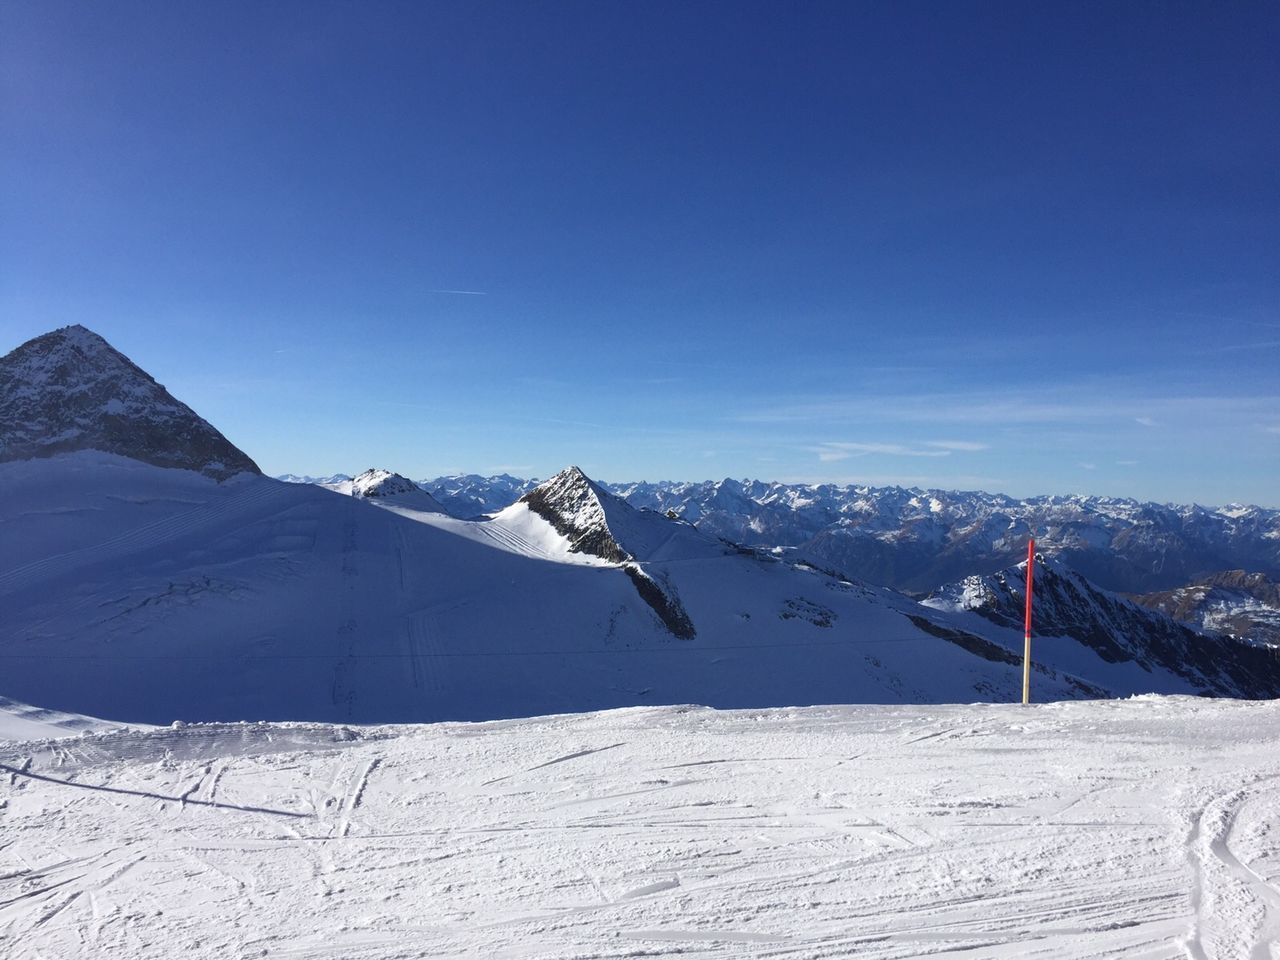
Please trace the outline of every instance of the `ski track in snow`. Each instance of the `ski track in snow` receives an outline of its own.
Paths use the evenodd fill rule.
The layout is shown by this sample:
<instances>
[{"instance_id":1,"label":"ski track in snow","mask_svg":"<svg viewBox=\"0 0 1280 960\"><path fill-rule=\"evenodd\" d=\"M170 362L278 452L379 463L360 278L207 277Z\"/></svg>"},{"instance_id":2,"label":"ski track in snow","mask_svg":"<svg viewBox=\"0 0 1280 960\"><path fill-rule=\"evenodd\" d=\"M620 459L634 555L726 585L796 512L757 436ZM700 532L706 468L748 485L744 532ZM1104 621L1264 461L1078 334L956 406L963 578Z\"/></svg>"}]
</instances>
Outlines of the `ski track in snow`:
<instances>
[{"instance_id":1,"label":"ski track in snow","mask_svg":"<svg viewBox=\"0 0 1280 960\"><path fill-rule=\"evenodd\" d=\"M1268 960L1280 955L1280 704L1146 697L1126 701L1020 706L837 707L721 712L698 708L642 708L474 724L356 727L309 724L217 724L99 732L63 739L0 743L0 953L15 960L64 957L547 958L691 957L696 958L1184 958Z\"/></svg>"},{"instance_id":2,"label":"ski track in snow","mask_svg":"<svg viewBox=\"0 0 1280 960\"><path fill-rule=\"evenodd\" d=\"M1278 792L1272 783L1280 779L1280 774L1264 777L1216 796L1196 815L1188 840L1188 855L1195 872L1195 887L1192 896L1196 924L1187 945L1193 958L1207 958L1206 940L1215 943L1229 955L1236 955L1254 960L1271 960L1274 951L1280 952L1280 888L1242 861L1232 848L1242 812L1268 793ZM1274 820L1276 812L1273 806L1270 817ZM1224 891L1234 892L1234 896L1225 896Z\"/></svg>"}]
</instances>

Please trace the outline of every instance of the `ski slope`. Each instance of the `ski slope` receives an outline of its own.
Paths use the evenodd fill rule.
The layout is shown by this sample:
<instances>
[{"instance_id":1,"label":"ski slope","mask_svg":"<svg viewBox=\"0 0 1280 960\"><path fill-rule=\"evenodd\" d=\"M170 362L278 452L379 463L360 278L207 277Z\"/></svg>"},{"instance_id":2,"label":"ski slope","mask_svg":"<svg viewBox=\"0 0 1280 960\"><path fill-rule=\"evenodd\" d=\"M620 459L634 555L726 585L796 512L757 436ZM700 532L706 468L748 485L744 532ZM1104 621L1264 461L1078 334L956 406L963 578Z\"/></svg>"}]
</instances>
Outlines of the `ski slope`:
<instances>
[{"instance_id":1,"label":"ski slope","mask_svg":"<svg viewBox=\"0 0 1280 960\"><path fill-rule=\"evenodd\" d=\"M246 475L223 483L92 451L0 465L1 695L55 709L144 723L249 719L378 722L491 719L638 705L695 702L723 708L842 702L956 702L1017 698L1021 673L1012 653L995 660L919 626L920 617L948 618L889 591L869 588L824 572L746 556L679 523L625 508L619 534L653 552L634 565L684 605L696 627L696 638L674 637L622 566L570 551L549 524L520 505L491 522L472 522L321 489ZM1048 700L1134 690L1106 685L1110 665L1086 653L1090 686L1050 668L1038 669L1035 694Z\"/></svg>"},{"instance_id":2,"label":"ski slope","mask_svg":"<svg viewBox=\"0 0 1280 960\"><path fill-rule=\"evenodd\" d=\"M229 724L92 732L76 737L0 744L0 952L14 960L81 957L498 958L1091 958L1258 960L1280 956L1280 703L1152 697L1119 701L1017 706L866 706L719 712L704 708L646 708L475 724L355 727L306 724Z\"/></svg>"}]
</instances>

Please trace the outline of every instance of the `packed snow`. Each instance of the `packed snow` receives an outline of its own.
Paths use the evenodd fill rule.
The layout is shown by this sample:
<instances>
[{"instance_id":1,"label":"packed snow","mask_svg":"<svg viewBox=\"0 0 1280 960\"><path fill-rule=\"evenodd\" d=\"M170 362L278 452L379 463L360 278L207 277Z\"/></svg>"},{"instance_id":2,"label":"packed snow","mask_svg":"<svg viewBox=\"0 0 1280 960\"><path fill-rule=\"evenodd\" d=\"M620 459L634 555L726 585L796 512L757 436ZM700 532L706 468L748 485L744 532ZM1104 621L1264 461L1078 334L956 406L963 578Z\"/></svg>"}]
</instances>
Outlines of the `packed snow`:
<instances>
[{"instance_id":1,"label":"packed snow","mask_svg":"<svg viewBox=\"0 0 1280 960\"><path fill-rule=\"evenodd\" d=\"M369 727L243 723L93 732L69 738L0 743L0 944L13 960L64 957L557 958L1090 958L1261 960L1280 954L1280 704L1145 697L1122 701L1016 706L861 706L726 712L694 707L642 708L491 723Z\"/></svg>"}]
</instances>

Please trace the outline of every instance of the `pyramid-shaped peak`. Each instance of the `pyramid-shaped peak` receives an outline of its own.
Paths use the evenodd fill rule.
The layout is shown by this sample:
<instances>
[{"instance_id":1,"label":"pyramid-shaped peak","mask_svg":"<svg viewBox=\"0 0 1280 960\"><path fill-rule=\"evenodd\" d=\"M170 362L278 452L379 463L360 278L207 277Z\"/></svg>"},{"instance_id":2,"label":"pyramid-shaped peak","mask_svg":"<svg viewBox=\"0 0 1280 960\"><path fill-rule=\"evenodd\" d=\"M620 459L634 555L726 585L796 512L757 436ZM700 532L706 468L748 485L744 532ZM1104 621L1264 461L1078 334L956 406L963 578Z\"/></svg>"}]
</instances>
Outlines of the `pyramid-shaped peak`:
<instances>
[{"instance_id":1,"label":"pyramid-shaped peak","mask_svg":"<svg viewBox=\"0 0 1280 960\"><path fill-rule=\"evenodd\" d=\"M544 483L549 484L555 483L562 484L589 484L594 486L595 482L577 465L569 465Z\"/></svg>"},{"instance_id":2,"label":"pyramid-shaped peak","mask_svg":"<svg viewBox=\"0 0 1280 960\"><path fill-rule=\"evenodd\" d=\"M523 496L521 500L527 502L532 497L553 502L562 508L575 504L594 503L598 505L604 501L616 498L593 480L578 466L572 465L565 468Z\"/></svg>"},{"instance_id":3,"label":"pyramid-shaped peak","mask_svg":"<svg viewBox=\"0 0 1280 960\"><path fill-rule=\"evenodd\" d=\"M38 365L48 371L55 365L77 359L107 356L117 362L133 366L124 355L110 345L105 338L80 324L61 327L33 338L22 344L5 357L6 361L15 360ZM134 366L135 371L144 378L151 379L142 371Z\"/></svg>"},{"instance_id":4,"label":"pyramid-shaped peak","mask_svg":"<svg viewBox=\"0 0 1280 960\"><path fill-rule=\"evenodd\" d=\"M60 341L84 349L97 350L111 350L117 353L102 336L80 324L72 324L55 330L34 339L31 343L43 340Z\"/></svg>"},{"instance_id":5,"label":"pyramid-shaped peak","mask_svg":"<svg viewBox=\"0 0 1280 960\"><path fill-rule=\"evenodd\" d=\"M608 511L631 511L629 505L600 488L578 466L570 466L523 496L518 501L549 522L563 536L569 539L575 552L588 553L613 562L623 562L632 558L616 540L610 530Z\"/></svg>"},{"instance_id":6,"label":"pyramid-shaped peak","mask_svg":"<svg viewBox=\"0 0 1280 960\"><path fill-rule=\"evenodd\" d=\"M0 462L46 457L87 449L99 450L159 466L195 470L220 480L242 472L260 473L252 460L101 336L76 323L31 339L0 359Z\"/></svg>"}]
</instances>

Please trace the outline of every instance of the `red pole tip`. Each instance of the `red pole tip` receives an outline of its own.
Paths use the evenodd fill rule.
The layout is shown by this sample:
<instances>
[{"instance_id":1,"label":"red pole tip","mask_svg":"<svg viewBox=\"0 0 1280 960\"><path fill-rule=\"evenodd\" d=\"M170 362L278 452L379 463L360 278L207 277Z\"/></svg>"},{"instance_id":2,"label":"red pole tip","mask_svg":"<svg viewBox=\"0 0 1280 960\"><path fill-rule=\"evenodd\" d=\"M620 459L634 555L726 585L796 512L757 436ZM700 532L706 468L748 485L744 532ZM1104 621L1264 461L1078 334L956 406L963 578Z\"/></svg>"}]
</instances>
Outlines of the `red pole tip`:
<instances>
[{"instance_id":1,"label":"red pole tip","mask_svg":"<svg viewBox=\"0 0 1280 960\"><path fill-rule=\"evenodd\" d=\"M1029 539L1026 579L1025 624L1025 633L1029 637L1031 633L1032 615L1032 597L1035 553L1034 552L1035 539Z\"/></svg>"}]
</instances>

